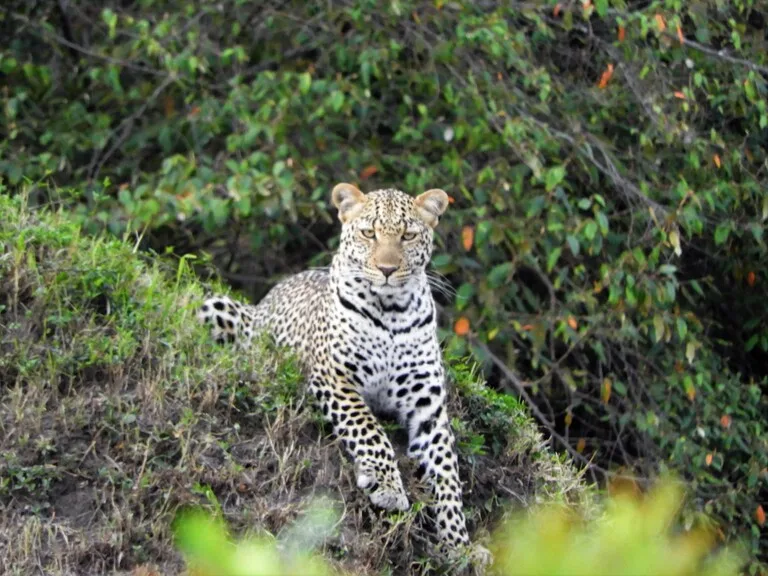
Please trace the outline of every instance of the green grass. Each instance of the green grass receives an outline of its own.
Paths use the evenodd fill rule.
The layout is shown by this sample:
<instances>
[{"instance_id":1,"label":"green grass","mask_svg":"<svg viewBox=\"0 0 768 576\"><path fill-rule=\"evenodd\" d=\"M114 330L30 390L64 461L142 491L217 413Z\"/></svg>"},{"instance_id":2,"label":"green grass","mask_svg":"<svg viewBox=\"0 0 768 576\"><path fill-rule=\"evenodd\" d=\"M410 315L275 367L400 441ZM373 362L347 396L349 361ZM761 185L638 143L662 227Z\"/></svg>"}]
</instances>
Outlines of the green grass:
<instances>
[{"instance_id":1,"label":"green grass","mask_svg":"<svg viewBox=\"0 0 768 576\"><path fill-rule=\"evenodd\" d=\"M423 542L426 534L417 510L393 516L374 509L355 486L353 470L301 394L303 382L295 362L263 341L246 352L212 344L194 314L205 293L223 286L202 286L186 261L141 254L128 242L87 236L62 213L28 209L22 197L0 196L0 572L5 574L142 573L179 574L185 565L173 543L172 524L178 512L191 505L220 513L234 533L279 538L319 495L329 497L341 510L339 521L317 549L334 567L359 574L415 572L430 565ZM468 518L477 538L484 540L506 511L541 500L588 502L592 497L574 467L552 452L518 402L487 390L467 363L451 359L451 409L456 421ZM416 466L403 455L400 461L413 501L424 491L411 475ZM404 432L392 433L401 454L405 451Z\"/></svg>"}]
</instances>

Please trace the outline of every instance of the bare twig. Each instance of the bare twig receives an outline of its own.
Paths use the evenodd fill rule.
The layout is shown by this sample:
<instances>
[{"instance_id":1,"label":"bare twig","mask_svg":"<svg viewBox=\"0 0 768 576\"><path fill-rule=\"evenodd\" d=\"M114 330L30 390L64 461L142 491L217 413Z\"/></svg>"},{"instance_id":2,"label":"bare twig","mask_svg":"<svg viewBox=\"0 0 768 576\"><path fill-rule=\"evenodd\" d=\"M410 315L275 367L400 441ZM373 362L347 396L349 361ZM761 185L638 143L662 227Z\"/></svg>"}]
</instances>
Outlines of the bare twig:
<instances>
[{"instance_id":1,"label":"bare twig","mask_svg":"<svg viewBox=\"0 0 768 576\"><path fill-rule=\"evenodd\" d=\"M690 48L712 57L734 64L745 67L751 70L765 74L768 74L768 67L756 63L748 60L729 55L724 49L718 50L701 44L685 37L683 46ZM667 35L677 39L677 35L668 32Z\"/></svg>"}]
</instances>

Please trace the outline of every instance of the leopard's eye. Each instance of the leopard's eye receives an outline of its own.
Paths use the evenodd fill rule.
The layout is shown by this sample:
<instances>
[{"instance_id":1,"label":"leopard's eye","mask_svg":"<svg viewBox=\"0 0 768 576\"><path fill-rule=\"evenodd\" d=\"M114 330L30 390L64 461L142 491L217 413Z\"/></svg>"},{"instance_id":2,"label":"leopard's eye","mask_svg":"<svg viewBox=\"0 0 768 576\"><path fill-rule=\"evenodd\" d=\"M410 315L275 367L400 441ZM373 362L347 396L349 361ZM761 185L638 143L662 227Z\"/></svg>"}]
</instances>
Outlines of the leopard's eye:
<instances>
[{"instance_id":1,"label":"leopard's eye","mask_svg":"<svg viewBox=\"0 0 768 576\"><path fill-rule=\"evenodd\" d=\"M402 240L404 241L408 241L412 240L416 238L417 234L416 232L405 232L402 236Z\"/></svg>"},{"instance_id":2,"label":"leopard's eye","mask_svg":"<svg viewBox=\"0 0 768 576\"><path fill-rule=\"evenodd\" d=\"M371 228L364 228L366 229L361 229L360 231L363 237L370 239L376 238L375 237L375 231Z\"/></svg>"}]
</instances>

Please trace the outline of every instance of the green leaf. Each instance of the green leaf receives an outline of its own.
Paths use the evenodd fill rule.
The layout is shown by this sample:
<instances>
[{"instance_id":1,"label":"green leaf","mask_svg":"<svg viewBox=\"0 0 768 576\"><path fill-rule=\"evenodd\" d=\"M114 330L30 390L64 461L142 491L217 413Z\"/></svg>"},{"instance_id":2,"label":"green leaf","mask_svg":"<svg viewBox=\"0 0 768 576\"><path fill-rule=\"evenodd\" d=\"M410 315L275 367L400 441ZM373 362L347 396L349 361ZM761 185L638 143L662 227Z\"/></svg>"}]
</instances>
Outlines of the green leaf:
<instances>
[{"instance_id":1,"label":"green leaf","mask_svg":"<svg viewBox=\"0 0 768 576\"><path fill-rule=\"evenodd\" d=\"M567 235L566 240L572 253L574 256L578 256L580 252L580 245L578 239L572 235Z\"/></svg>"},{"instance_id":2,"label":"green leaf","mask_svg":"<svg viewBox=\"0 0 768 576\"><path fill-rule=\"evenodd\" d=\"M116 34L117 16L115 12L107 8L102 11L102 17L103 21L107 24L108 28L108 34L110 38L114 38Z\"/></svg>"},{"instance_id":3,"label":"green leaf","mask_svg":"<svg viewBox=\"0 0 768 576\"><path fill-rule=\"evenodd\" d=\"M366 61L361 63L360 71L361 69L361 76L364 86L370 86L371 73L372 69L370 62Z\"/></svg>"},{"instance_id":4,"label":"green leaf","mask_svg":"<svg viewBox=\"0 0 768 576\"><path fill-rule=\"evenodd\" d=\"M339 112L344 105L345 97L342 92L337 90L332 93L330 101L331 106L334 112Z\"/></svg>"},{"instance_id":5,"label":"green leaf","mask_svg":"<svg viewBox=\"0 0 768 576\"><path fill-rule=\"evenodd\" d=\"M744 348L746 352L750 352L758 343L760 339L760 334L756 333L749 338L749 339L746 343Z\"/></svg>"},{"instance_id":6,"label":"green leaf","mask_svg":"<svg viewBox=\"0 0 768 576\"><path fill-rule=\"evenodd\" d=\"M719 246L726 242L731 231L731 227L729 222L722 222L716 228L714 236L715 244Z\"/></svg>"},{"instance_id":7,"label":"green leaf","mask_svg":"<svg viewBox=\"0 0 768 576\"><path fill-rule=\"evenodd\" d=\"M690 341L686 344L685 353L688 364L692 364L694 360L696 351L696 346L694 342Z\"/></svg>"},{"instance_id":8,"label":"green leaf","mask_svg":"<svg viewBox=\"0 0 768 576\"><path fill-rule=\"evenodd\" d=\"M472 296L474 295L475 289L474 285L465 281L459 288L456 292L455 299L456 305L456 309L460 311L466 308L470 304Z\"/></svg>"},{"instance_id":9,"label":"green leaf","mask_svg":"<svg viewBox=\"0 0 768 576\"><path fill-rule=\"evenodd\" d=\"M134 204L133 197L128 189L125 188L120 190L118 194L118 198L120 202L124 206L130 211Z\"/></svg>"},{"instance_id":10,"label":"green leaf","mask_svg":"<svg viewBox=\"0 0 768 576\"><path fill-rule=\"evenodd\" d=\"M545 175L545 189L550 192L558 185L562 182L565 176L566 172L565 167L561 165L550 168Z\"/></svg>"},{"instance_id":11,"label":"green leaf","mask_svg":"<svg viewBox=\"0 0 768 576\"><path fill-rule=\"evenodd\" d=\"M595 0L594 6L597 13L601 18L605 17L607 13L608 7L608 0Z\"/></svg>"},{"instance_id":12,"label":"green leaf","mask_svg":"<svg viewBox=\"0 0 768 576\"><path fill-rule=\"evenodd\" d=\"M452 255L447 253L442 254L438 254L432 258L432 264L435 268L439 268L447 266L452 262Z\"/></svg>"},{"instance_id":13,"label":"green leaf","mask_svg":"<svg viewBox=\"0 0 768 576\"><path fill-rule=\"evenodd\" d=\"M590 241L594 239L596 235L598 228L597 223L593 220L589 220L586 224L584 228L584 236Z\"/></svg>"},{"instance_id":14,"label":"green leaf","mask_svg":"<svg viewBox=\"0 0 768 576\"><path fill-rule=\"evenodd\" d=\"M475 232L475 246L483 246L487 241L492 231L493 225L493 220L482 220L477 224Z\"/></svg>"},{"instance_id":15,"label":"green leaf","mask_svg":"<svg viewBox=\"0 0 768 576\"><path fill-rule=\"evenodd\" d=\"M512 270L512 263L508 262L500 264L491 269L487 276L487 280L490 287L498 287L507 281L508 277Z\"/></svg>"},{"instance_id":16,"label":"green leaf","mask_svg":"<svg viewBox=\"0 0 768 576\"><path fill-rule=\"evenodd\" d=\"M561 254L562 250L560 247L555 247L549 255L547 259L547 273L551 272L556 264Z\"/></svg>"},{"instance_id":17,"label":"green leaf","mask_svg":"<svg viewBox=\"0 0 768 576\"><path fill-rule=\"evenodd\" d=\"M609 226L608 219L605 213L601 211L596 213L596 218L601 232L603 236L607 236L609 231Z\"/></svg>"},{"instance_id":18,"label":"green leaf","mask_svg":"<svg viewBox=\"0 0 768 576\"><path fill-rule=\"evenodd\" d=\"M757 103L759 97L755 88L754 82L748 79L743 83L746 96L749 101L754 104Z\"/></svg>"},{"instance_id":19,"label":"green leaf","mask_svg":"<svg viewBox=\"0 0 768 576\"><path fill-rule=\"evenodd\" d=\"M307 94L311 88L312 80L312 76L308 73L302 73L299 77L299 90L301 94Z\"/></svg>"},{"instance_id":20,"label":"green leaf","mask_svg":"<svg viewBox=\"0 0 768 576\"><path fill-rule=\"evenodd\" d=\"M659 273L666 275L673 276L677 270L677 267L673 265L669 264L663 264L658 268Z\"/></svg>"},{"instance_id":21,"label":"green leaf","mask_svg":"<svg viewBox=\"0 0 768 576\"><path fill-rule=\"evenodd\" d=\"M690 283L693 288L699 296L704 297L705 295L704 291L702 288L700 283L696 280L691 280Z\"/></svg>"},{"instance_id":22,"label":"green leaf","mask_svg":"<svg viewBox=\"0 0 768 576\"><path fill-rule=\"evenodd\" d=\"M653 323L655 334L655 339L657 343L664 337L665 329L665 324L662 316L656 314L653 319Z\"/></svg>"}]
</instances>

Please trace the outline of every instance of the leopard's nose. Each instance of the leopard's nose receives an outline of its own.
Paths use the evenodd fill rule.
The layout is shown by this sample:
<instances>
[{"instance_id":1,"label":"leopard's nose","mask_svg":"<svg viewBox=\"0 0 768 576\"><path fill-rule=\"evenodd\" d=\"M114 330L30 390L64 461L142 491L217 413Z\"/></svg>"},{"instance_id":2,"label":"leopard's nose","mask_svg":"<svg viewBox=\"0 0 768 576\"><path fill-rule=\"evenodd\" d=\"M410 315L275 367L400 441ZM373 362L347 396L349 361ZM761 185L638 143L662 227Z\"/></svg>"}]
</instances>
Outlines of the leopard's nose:
<instances>
[{"instance_id":1,"label":"leopard's nose","mask_svg":"<svg viewBox=\"0 0 768 576\"><path fill-rule=\"evenodd\" d=\"M388 266L378 265L377 267L384 275L387 278L399 268L396 266Z\"/></svg>"}]
</instances>

